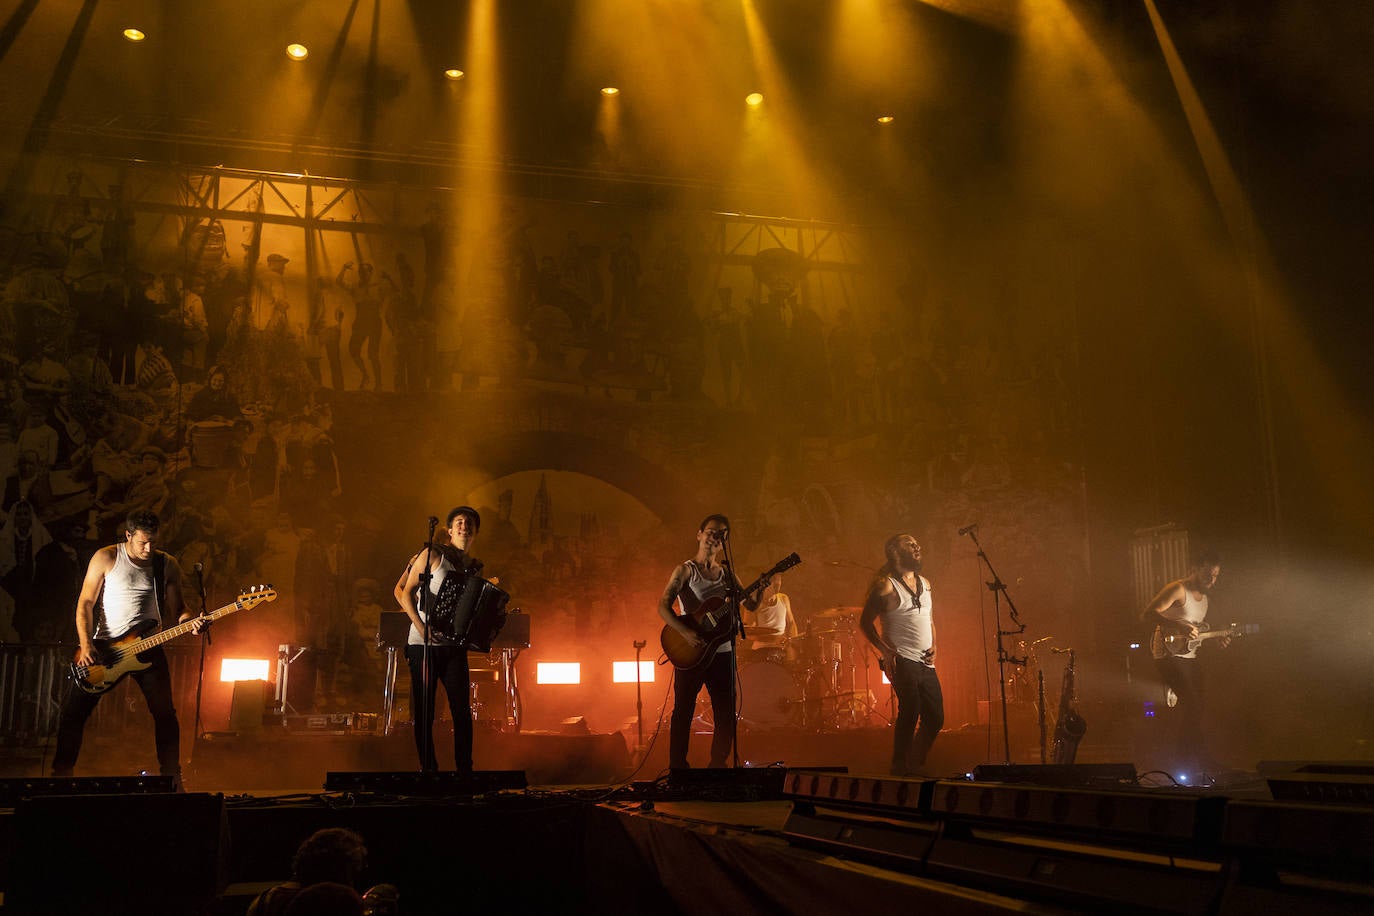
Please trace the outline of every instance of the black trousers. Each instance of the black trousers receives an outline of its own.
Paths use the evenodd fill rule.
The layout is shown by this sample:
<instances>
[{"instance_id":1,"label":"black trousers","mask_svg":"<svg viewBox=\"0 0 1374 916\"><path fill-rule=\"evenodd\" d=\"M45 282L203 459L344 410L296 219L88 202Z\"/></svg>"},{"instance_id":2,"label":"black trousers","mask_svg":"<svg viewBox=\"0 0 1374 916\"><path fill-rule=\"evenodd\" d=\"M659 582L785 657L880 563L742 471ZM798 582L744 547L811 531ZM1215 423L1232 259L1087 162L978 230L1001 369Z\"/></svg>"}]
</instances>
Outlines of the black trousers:
<instances>
[{"instance_id":1,"label":"black trousers","mask_svg":"<svg viewBox=\"0 0 1374 916\"><path fill-rule=\"evenodd\" d=\"M426 676L424 669L424 646L407 645L406 654L411 674L411 707L416 745L422 770L427 772L438 771L438 766L433 739L433 725L436 711L437 689L440 682L444 686L454 727L455 771L470 772L473 768L472 754L473 736L468 659L466 649L454 646L431 646L429 652L429 668Z\"/></svg>"},{"instance_id":2,"label":"black trousers","mask_svg":"<svg viewBox=\"0 0 1374 916\"><path fill-rule=\"evenodd\" d=\"M898 704L898 714L894 725L893 752L891 764L891 775L901 776L919 770L924 766L928 753L944 723L944 711L942 690L935 668L897 655L895 669L890 678Z\"/></svg>"},{"instance_id":3,"label":"black trousers","mask_svg":"<svg viewBox=\"0 0 1374 916\"><path fill-rule=\"evenodd\" d=\"M709 767L726 767L736 736L734 652L716 652L708 663L693 671L677 670L674 675L674 707L670 722L669 768L684 768L688 766L687 753L697 697L703 686L707 689L711 702L714 725Z\"/></svg>"},{"instance_id":4,"label":"black trousers","mask_svg":"<svg viewBox=\"0 0 1374 916\"><path fill-rule=\"evenodd\" d=\"M1167 656L1155 660L1158 672L1166 685L1174 691L1178 698L1177 707L1166 712L1167 718L1173 720L1175 732L1175 764L1187 767L1194 767L1206 758L1204 729L1205 695L1203 671L1199 659Z\"/></svg>"},{"instance_id":5,"label":"black trousers","mask_svg":"<svg viewBox=\"0 0 1374 916\"><path fill-rule=\"evenodd\" d=\"M161 775L179 775L181 770L179 756L180 730L174 703L169 665L163 649L158 647L140 655L141 659L151 663L149 668L130 674L141 690L154 721L155 741ZM62 706L52 768L53 776L71 776L79 755L86 722L104 694L89 695L74 685L69 690Z\"/></svg>"}]
</instances>

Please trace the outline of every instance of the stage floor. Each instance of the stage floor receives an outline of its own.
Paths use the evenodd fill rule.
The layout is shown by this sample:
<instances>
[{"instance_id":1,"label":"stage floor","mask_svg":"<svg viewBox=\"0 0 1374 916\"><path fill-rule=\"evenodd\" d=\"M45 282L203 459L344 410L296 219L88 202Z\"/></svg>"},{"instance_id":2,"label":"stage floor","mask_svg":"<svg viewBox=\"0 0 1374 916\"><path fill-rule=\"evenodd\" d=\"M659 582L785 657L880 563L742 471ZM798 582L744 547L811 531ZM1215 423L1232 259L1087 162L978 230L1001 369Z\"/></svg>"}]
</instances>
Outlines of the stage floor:
<instances>
[{"instance_id":1,"label":"stage floor","mask_svg":"<svg viewBox=\"0 0 1374 916\"><path fill-rule=\"evenodd\" d=\"M907 780L770 768L749 771L698 771L664 780L576 787L545 786L473 797L280 790L242 792L209 781L182 795L90 795L35 798L0 814L0 888L51 895L74 870L97 882L103 858L87 841L91 824L137 823L138 837L168 846L183 862L218 864L199 878L219 896L216 913L241 914L258 892L288 877L293 851L312 831L334 825L358 830L368 842L370 866L363 882L400 886L408 914L495 907L518 913L556 908L561 913L852 913L860 900L864 909L921 907L944 913L1156 912L1243 913L1265 905L1303 913L1352 912L1351 903L1374 903L1367 877L1315 894L1274 882L1247 882L1295 830L1258 826L1252 838L1222 837L1219 813L1226 805L1296 817L1322 860L1334 860L1329 842L1356 837L1345 854L1366 865L1374 809L1312 813L1269 801L1258 776L1227 790L1128 785L1091 789L961 781ZM762 774L777 789L763 801L717 801ZM139 900L138 912L190 912L159 909Z\"/></svg>"}]
</instances>

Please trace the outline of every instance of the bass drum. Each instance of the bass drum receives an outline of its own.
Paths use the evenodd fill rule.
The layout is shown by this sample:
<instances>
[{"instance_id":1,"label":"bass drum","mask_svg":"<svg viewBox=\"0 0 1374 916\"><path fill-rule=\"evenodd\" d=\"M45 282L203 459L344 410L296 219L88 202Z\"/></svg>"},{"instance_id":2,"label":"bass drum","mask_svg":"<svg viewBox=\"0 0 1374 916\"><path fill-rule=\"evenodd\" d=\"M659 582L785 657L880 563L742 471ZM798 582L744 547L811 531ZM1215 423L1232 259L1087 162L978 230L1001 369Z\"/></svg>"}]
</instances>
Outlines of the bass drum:
<instances>
[{"instance_id":1,"label":"bass drum","mask_svg":"<svg viewBox=\"0 0 1374 916\"><path fill-rule=\"evenodd\" d=\"M779 663L771 661L757 661L743 666L739 671L740 718L739 725L746 729L763 729L793 726L800 724L801 708L801 693L790 670Z\"/></svg>"}]
</instances>

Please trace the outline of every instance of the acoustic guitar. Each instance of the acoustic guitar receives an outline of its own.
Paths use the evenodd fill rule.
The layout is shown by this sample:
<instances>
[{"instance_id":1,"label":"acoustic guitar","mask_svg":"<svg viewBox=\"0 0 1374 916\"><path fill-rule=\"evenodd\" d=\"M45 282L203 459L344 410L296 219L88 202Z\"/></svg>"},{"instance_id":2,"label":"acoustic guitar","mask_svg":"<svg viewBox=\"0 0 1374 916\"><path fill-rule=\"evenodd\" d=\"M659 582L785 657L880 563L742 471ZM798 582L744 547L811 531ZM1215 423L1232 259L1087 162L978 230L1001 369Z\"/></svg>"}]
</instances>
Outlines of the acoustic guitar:
<instances>
[{"instance_id":1,"label":"acoustic guitar","mask_svg":"<svg viewBox=\"0 0 1374 916\"><path fill-rule=\"evenodd\" d=\"M661 632L660 640L664 653L677 670L693 671L702 666L712 658L718 646L734 636L734 620L725 596L716 596L708 599L684 615L687 626L705 641L702 646L694 646L673 627L665 624ZM779 562L744 589L742 601L751 599L754 593L760 589L766 580L801 563L801 558L794 552Z\"/></svg>"}]
</instances>

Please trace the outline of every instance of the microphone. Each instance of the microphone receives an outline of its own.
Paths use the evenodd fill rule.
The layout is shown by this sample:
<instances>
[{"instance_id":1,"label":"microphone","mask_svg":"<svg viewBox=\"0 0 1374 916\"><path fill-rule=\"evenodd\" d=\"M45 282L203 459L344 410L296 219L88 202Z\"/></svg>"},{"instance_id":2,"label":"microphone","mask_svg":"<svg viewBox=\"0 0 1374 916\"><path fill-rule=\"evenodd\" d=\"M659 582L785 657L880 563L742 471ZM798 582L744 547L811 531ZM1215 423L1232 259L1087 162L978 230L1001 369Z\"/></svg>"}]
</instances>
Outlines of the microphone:
<instances>
[{"instance_id":1,"label":"microphone","mask_svg":"<svg viewBox=\"0 0 1374 916\"><path fill-rule=\"evenodd\" d=\"M438 525L439 519L435 516L430 516L428 519L428 526L432 529Z\"/></svg>"},{"instance_id":2,"label":"microphone","mask_svg":"<svg viewBox=\"0 0 1374 916\"><path fill-rule=\"evenodd\" d=\"M203 564L199 562L196 562L193 567L195 572L199 575L203 573Z\"/></svg>"},{"instance_id":3,"label":"microphone","mask_svg":"<svg viewBox=\"0 0 1374 916\"><path fill-rule=\"evenodd\" d=\"M965 536L978 529L978 524L974 523L958 529L958 536Z\"/></svg>"}]
</instances>

